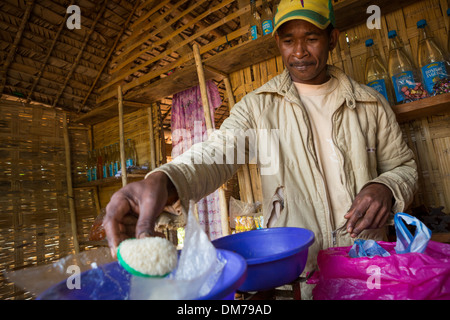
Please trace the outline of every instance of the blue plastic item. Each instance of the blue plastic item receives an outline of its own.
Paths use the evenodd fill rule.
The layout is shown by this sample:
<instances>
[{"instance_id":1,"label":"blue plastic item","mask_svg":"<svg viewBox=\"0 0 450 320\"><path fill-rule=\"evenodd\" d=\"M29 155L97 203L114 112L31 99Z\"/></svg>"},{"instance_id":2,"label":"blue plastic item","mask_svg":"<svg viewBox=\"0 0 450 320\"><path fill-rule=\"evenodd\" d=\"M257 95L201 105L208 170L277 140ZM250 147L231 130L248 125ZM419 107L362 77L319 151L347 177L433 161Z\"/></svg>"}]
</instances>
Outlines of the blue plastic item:
<instances>
[{"instance_id":1,"label":"blue plastic item","mask_svg":"<svg viewBox=\"0 0 450 320\"><path fill-rule=\"evenodd\" d=\"M269 290L289 283L297 279L304 269L308 255L308 248L314 241L314 233L308 229L288 227L282 228L270 228L253 230L222 237L211 242L216 248L228 250L235 252L242 256L246 260L248 273L245 282L237 289L242 292Z\"/></svg>"},{"instance_id":2,"label":"blue plastic item","mask_svg":"<svg viewBox=\"0 0 450 320\"><path fill-rule=\"evenodd\" d=\"M66 282L65 280L48 289L37 298L39 300L124 300L129 299L130 284L132 275L127 272L118 262L112 262L91 270L81 273L81 277L80 281L81 285L81 289L68 289ZM218 251L227 261L218 280L213 288L207 296L197 298L200 300L221 300L234 298L234 294L239 286L244 282L247 274L247 268L245 260L238 254L225 250L218 249Z\"/></svg>"},{"instance_id":3,"label":"blue plastic item","mask_svg":"<svg viewBox=\"0 0 450 320\"><path fill-rule=\"evenodd\" d=\"M352 247L349 252L349 256L352 258L356 258L365 257L371 258L376 256L380 256L385 257L390 256L390 253L380 246L377 242L373 240L369 240L357 239Z\"/></svg>"}]
</instances>

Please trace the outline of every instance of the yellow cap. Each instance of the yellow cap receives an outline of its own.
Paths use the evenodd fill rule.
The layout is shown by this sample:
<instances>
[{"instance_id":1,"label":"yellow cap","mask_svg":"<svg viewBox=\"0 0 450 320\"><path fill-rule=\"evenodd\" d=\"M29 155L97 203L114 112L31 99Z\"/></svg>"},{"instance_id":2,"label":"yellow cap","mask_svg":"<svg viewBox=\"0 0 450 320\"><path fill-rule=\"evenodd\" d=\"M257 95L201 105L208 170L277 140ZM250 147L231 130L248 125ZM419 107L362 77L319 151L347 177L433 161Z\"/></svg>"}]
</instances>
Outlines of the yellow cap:
<instances>
[{"instance_id":1,"label":"yellow cap","mask_svg":"<svg viewBox=\"0 0 450 320\"><path fill-rule=\"evenodd\" d=\"M284 23L288 21L299 19L307 21L322 29L327 28L330 23L335 26L334 12L331 0L281 0L278 6L274 19L274 27L273 34L275 34L276 30Z\"/></svg>"}]
</instances>

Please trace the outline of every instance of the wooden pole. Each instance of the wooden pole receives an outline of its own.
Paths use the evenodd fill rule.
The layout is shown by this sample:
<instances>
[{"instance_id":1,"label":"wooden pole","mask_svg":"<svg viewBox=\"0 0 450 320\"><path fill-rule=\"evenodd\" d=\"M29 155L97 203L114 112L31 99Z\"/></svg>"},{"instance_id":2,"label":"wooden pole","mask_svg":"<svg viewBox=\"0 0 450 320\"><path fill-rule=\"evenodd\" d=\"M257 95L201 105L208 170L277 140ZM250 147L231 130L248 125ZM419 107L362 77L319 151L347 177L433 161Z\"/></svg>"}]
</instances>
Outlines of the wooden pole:
<instances>
[{"instance_id":1,"label":"wooden pole","mask_svg":"<svg viewBox=\"0 0 450 320\"><path fill-rule=\"evenodd\" d=\"M193 48L194 56L196 64L199 81L203 107L205 118L206 126L208 130L213 130L214 128L212 124L209 101L207 94L206 79L205 81L204 71L201 59L200 50L198 45L194 43ZM220 209L221 216L222 236L230 235L229 221L228 216L228 210L225 193L223 187L218 188Z\"/></svg>"},{"instance_id":2,"label":"wooden pole","mask_svg":"<svg viewBox=\"0 0 450 320\"><path fill-rule=\"evenodd\" d=\"M150 152L150 160L151 170L155 169L156 167L156 153L155 146L154 127L153 121L152 106L147 109L148 114L149 132Z\"/></svg>"},{"instance_id":3,"label":"wooden pole","mask_svg":"<svg viewBox=\"0 0 450 320\"><path fill-rule=\"evenodd\" d=\"M122 88L119 84L118 89L118 104L119 124L120 148L121 168L122 186L126 186L127 184L126 160L125 157L125 145L124 130L123 109L123 99Z\"/></svg>"},{"instance_id":4,"label":"wooden pole","mask_svg":"<svg viewBox=\"0 0 450 320\"><path fill-rule=\"evenodd\" d=\"M240 168L238 172L238 179L240 183L241 187L241 192L244 198L243 200L249 203L253 203L254 201L253 193L252 189L250 172L249 169L248 164L243 164ZM228 106L230 111L234 106L235 102L231 84L229 79L227 76L224 80L228 101Z\"/></svg>"},{"instance_id":5,"label":"wooden pole","mask_svg":"<svg viewBox=\"0 0 450 320\"><path fill-rule=\"evenodd\" d=\"M68 193L69 209L70 213L71 227L75 252L77 255L79 252L79 245L77 231L77 225L75 208L74 201L74 197L72 180L71 165L71 154L69 136L67 122L67 116L64 112L63 123L63 130L65 149L66 171L66 177Z\"/></svg>"}]
</instances>

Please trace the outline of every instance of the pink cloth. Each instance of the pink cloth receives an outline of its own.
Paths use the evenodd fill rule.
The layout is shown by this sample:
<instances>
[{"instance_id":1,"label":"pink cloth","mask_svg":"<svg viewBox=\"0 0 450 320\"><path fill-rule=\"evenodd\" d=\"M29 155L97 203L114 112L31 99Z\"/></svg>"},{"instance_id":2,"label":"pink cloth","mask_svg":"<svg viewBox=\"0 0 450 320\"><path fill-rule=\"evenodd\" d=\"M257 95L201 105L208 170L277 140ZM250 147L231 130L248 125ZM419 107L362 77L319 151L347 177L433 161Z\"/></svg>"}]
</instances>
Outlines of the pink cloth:
<instances>
[{"instance_id":1,"label":"pink cloth","mask_svg":"<svg viewBox=\"0 0 450 320\"><path fill-rule=\"evenodd\" d=\"M172 159L188 150L193 144L201 142L207 139L208 134L206 126L200 89L200 87L196 86L174 95L172 102L172 114L171 118L172 138ZM211 240L222 237L219 198L218 190L197 202L198 208L199 222L202 227ZM222 101L217 86L211 81L207 81L207 89L212 123L214 124L214 113L216 108L220 107Z\"/></svg>"}]
</instances>

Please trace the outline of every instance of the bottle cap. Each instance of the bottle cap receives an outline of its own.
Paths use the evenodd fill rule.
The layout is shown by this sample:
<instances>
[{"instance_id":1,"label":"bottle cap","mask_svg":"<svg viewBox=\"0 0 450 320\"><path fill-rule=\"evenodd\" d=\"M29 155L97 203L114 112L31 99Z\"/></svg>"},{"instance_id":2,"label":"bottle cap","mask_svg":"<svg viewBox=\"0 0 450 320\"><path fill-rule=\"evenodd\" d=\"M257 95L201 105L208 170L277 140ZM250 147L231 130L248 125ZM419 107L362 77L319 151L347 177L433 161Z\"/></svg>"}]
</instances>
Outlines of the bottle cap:
<instances>
[{"instance_id":1,"label":"bottle cap","mask_svg":"<svg viewBox=\"0 0 450 320\"><path fill-rule=\"evenodd\" d=\"M365 42L365 46L368 47L372 46L374 44L373 39L367 39Z\"/></svg>"},{"instance_id":2,"label":"bottle cap","mask_svg":"<svg viewBox=\"0 0 450 320\"><path fill-rule=\"evenodd\" d=\"M424 19L420 20L417 22L417 28L424 28L427 24L426 20Z\"/></svg>"},{"instance_id":3,"label":"bottle cap","mask_svg":"<svg viewBox=\"0 0 450 320\"><path fill-rule=\"evenodd\" d=\"M392 30L388 32L388 37L389 39L393 38L397 36L397 34L396 30Z\"/></svg>"},{"instance_id":4,"label":"bottle cap","mask_svg":"<svg viewBox=\"0 0 450 320\"><path fill-rule=\"evenodd\" d=\"M450 8L448 8L447 11L447 15L450 16Z\"/></svg>"}]
</instances>

